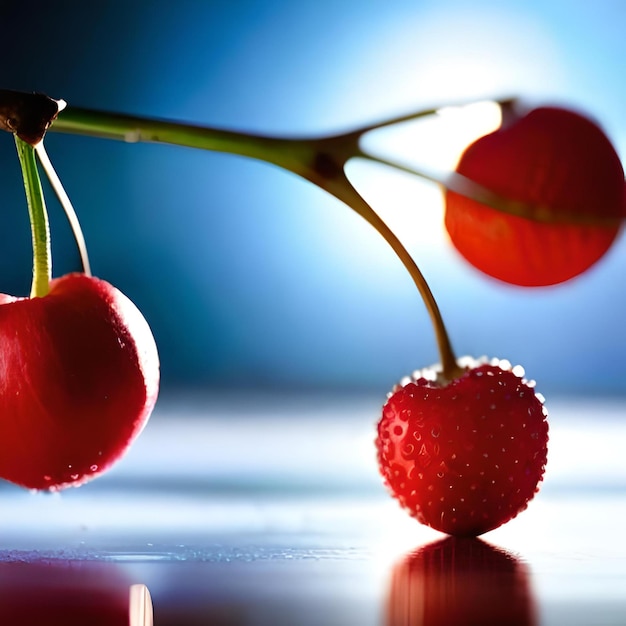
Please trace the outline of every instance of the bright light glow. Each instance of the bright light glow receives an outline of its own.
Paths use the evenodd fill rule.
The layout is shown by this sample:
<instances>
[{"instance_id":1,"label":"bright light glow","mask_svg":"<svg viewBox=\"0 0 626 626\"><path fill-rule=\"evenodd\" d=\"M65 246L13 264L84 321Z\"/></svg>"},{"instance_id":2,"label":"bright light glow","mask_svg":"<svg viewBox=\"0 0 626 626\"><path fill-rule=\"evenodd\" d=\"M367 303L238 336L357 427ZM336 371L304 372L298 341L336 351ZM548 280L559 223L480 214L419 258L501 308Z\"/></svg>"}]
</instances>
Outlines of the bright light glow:
<instances>
[{"instance_id":1,"label":"bright light glow","mask_svg":"<svg viewBox=\"0 0 626 626\"><path fill-rule=\"evenodd\" d=\"M438 130L439 140L434 135L429 146L429 156L432 167L447 170L455 167L463 150L479 137L487 134L497 129L501 124L502 118L500 106L495 101L482 101L459 107L446 107L439 110L438 115L442 123Z\"/></svg>"},{"instance_id":2,"label":"bright light glow","mask_svg":"<svg viewBox=\"0 0 626 626\"><path fill-rule=\"evenodd\" d=\"M438 176L454 169L464 149L476 139L497 129L501 122L500 106L492 101L482 101L463 106L445 107L436 115L373 132L363 140L363 146L368 152L396 163ZM438 186L413 175L389 171L384 167L367 163L354 163L349 165L348 174L357 188L408 247L437 249L445 243L442 194Z\"/></svg>"},{"instance_id":3,"label":"bright light glow","mask_svg":"<svg viewBox=\"0 0 626 626\"><path fill-rule=\"evenodd\" d=\"M368 45L358 52L363 74L352 75L350 84L360 87L351 91L340 91L342 99L336 109L350 108L345 119L360 119L365 122L432 106L442 106L440 113L427 119L372 133L363 143L364 148L388 159L437 171L448 171L454 167L462 151L476 138L493 130L500 122L498 106L488 100L494 97L513 97L536 98L559 87L567 74L561 52L544 26L525 11L491 8L488 12L474 8L433 8L427 11L422 7L390 25L383 45ZM441 190L432 183L426 183L364 163L349 163L348 174L356 187L400 238L419 263L430 278L434 272L445 275L457 265L442 224L443 208ZM339 245L328 246L341 258L331 259L331 263L363 278L371 288L391 295L390 277L396 276L397 260L384 246L374 247L370 234L353 228L353 221L345 224L323 225L326 239L331 229ZM483 102L467 106L449 106L472 100ZM339 244L350 241L349 250ZM362 268L374 268L368 275Z\"/></svg>"}]
</instances>

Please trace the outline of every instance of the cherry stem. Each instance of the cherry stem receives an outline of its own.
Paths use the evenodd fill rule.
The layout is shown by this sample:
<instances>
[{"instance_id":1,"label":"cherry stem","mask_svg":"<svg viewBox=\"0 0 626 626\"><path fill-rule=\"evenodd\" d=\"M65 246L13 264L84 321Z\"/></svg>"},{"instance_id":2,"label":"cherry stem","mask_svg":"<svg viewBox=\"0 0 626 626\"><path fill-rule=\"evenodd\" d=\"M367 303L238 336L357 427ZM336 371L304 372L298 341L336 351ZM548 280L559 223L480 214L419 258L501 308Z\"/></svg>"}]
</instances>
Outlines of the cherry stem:
<instances>
[{"instance_id":1,"label":"cherry stem","mask_svg":"<svg viewBox=\"0 0 626 626\"><path fill-rule=\"evenodd\" d=\"M271 137L98 111L68 107L53 123L50 130L95 136L129 142L147 142L171 144L222 152L258 159L278 166L302 177L328 192L351 208L369 222L392 248L411 276L425 304L435 331L442 368L442 377L449 380L461 374L439 308L425 279L414 260L397 237L350 183L345 173L345 167L348 161L356 157L377 160L360 149L360 140L364 134L376 129L436 113L438 109L429 109L360 128L350 132L318 138L285 138Z\"/></svg>"},{"instance_id":2,"label":"cherry stem","mask_svg":"<svg viewBox=\"0 0 626 626\"><path fill-rule=\"evenodd\" d=\"M30 297L42 297L48 294L50 281L52 273L52 261L48 217L35 156L35 148L15 134L15 139L18 156L22 172L27 201L31 228L33 251L33 274Z\"/></svg>"},{"instance_id":3,"label":"cherry stem","mask_svg":"<svg viewBox=\"0 0 626 626\"><path fill-rule=\"evenodd\" d=\"M405 247L393 232L356 190L344 173L324 183L323 188L350 207L376 229L394 251L409 273L419 292L425 305L435 332L442 367L441 378L449 381L461 375L464 371L458 364L439 308L430 288L421 271Z\"/></svg>"},{"instance_id":4,"label":"cherry stem","mask_svg":"<svg viewBox=\"0 0 626 626\"><path fill-rule=\"evenodd\" d=\"M91 271L87 248L83 233L78 217L68 196L50 160L46 151L42 140L35 146L35 150L50 183L64 211L72 230L77 245L81 260L83 271L87 276L91 276Z\"/></svg>"},{"instance_id":5,"label":"cherry stem","mask_svg":"<svg viewBox=\"0 0 626 626\"><path fill-rule=\"evenodd\" d=\"M310 179L306 174L312 165L323 167L325 158L345 162L354 157L360 157L396 168L445 186L447 178L415 169L410 170L403 165L390 162L362 151L359 144L362 137L373 131L437 114L441 107L429 108L390 118L343 133L321 137L287 138L256 134L111 112L69 106L63 108L50 124L49 131L83 135L124 141L128 143L161 143L234 154L267 162ZM479 202L485 194L476 187L469 185L459 192L467 195ZM513 99L503 99L494 101L503 107L512 105ZM473 193L480 192L480 197L474 198Z\"/></svg>"}]
</instances>

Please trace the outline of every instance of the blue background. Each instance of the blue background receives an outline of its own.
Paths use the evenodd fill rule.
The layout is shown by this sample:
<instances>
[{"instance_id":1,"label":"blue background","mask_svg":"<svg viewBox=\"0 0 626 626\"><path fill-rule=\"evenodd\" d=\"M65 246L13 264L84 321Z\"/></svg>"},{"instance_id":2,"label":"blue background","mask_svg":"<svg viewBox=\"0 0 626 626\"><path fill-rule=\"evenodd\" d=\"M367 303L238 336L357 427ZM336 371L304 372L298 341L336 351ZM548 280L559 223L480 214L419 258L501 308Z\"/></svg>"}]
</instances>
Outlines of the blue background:
<instances>
[{"instance_id":1,"label":"blue background","mask_svg":"<svg viewBox=\"0 0 626 626\"><path fill-rule=\"evenodd\" d=\"M626 5L618 0L584 3L564 1L401 1L161 1L27 3L2 9L0 48L3 60L0 87L43 92L76 105L278 135L329 133L419 108L470 99L514 94L533 102L561 103L583 110L600 121L621 155L626 154L626 85L624 79ZM81 218L95 274L115 284L138 304L151 325L160 348L164 392L184 388L375 390L383 394L402 376L439 360L428 318L406 271L374 230L342 204L306 182L266 164L232 156L167 146L139 145L49 133L45 146ZM529 290L504 286L475 273L451 249L440 226L417 238L419 215L441 215L439 191L380 168L355 168L355 183L405 239L432 286L459 354L498 356L522 364L541 392L625 394L626 245L622 237L604 260L585 276L557 288ZM26 208L13 141L0 136L0 290L25 296L30 286L31 252ZM50 194L55 276L80 267L69 230ZM412 189L432 199L412 203ZM427 158L433 146L415 143Z\"/></svg>"}]
</instances>

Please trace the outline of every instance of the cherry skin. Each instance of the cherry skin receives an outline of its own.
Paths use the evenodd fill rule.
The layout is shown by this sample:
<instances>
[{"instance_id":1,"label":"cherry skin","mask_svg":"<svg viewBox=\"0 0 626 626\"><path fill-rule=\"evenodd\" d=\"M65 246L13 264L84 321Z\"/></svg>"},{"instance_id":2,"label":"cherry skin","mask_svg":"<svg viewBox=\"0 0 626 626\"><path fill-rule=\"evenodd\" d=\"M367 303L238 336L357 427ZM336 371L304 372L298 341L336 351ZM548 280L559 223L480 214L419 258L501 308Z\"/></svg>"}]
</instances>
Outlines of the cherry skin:
<instances>
[{"instance_id":1,"label":"cherry skin","mask_svg":"<svg viewBox=\"0 0 626 626\"><path fill-rule=\"evenodd\" d=\"M53 490L79 485L104 472L122 456L146 424L157 398L159 383L159 362L156 345L148 324L133 303L118 290L105 281L82 274L69 274L51 281L48 295L42 297L20 298L0 294L0 477L27 488Z\"/></svg>"},{"instance_id":2,"label":"cherry skin","mask_svg":"<svg viewBox=\"0 0 626 626\"><path fill-rule=\"evenodd\" d=\"M384 407L376 442L380 471L390 492L409 513L422 523L447 534L458 536L477 536L504 524L526 508L538 489L547 461L548 425L542 399L522 376L522 372L507 362L495 360L491 362L472 362L460 376L448 382L437 380L433 369L416 372L413 379L395 388Z\"/></svg>"},{"instance_id":3,"label":"cherry skin","mask_svg":"<svg viewBox=\"0 0 626 626\"><path fill-rule=\"evenodd\" d=\"M475 267L491 277L519 286L545 286L564 282L584 272L605 255L615 239L626 212L624 173L619 157L603 131L589 119L565 109L545 107L535 109L506 123L498 130L477 140L465 150L456 168L458 172L508 200L517 201L547 212L548 221L538 221L492 208L451 191L446 192L445 226L452 242L461 255Z\"/></svg>"}]
</instances>

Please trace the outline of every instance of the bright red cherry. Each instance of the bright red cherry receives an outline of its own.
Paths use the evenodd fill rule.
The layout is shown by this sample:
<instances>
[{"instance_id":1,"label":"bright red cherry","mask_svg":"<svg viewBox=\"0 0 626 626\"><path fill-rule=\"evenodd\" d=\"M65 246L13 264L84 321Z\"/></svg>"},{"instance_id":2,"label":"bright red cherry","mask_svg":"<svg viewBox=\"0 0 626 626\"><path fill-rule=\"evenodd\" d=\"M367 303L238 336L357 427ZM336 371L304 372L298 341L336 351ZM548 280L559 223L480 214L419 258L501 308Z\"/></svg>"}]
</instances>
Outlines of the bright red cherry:
<instances>
[{"instance_id":1,"label":"bright red cherry","mask_svg":"<svg viewBox=\"0 0 626 626\"><path fill-rule=\"evenodd\" d=\"M51 281L49 293L42 297L22 298L0 295L0 465L0 477L28 488L53 490L79 485L105 471L122 456L143 428L156 401L159 384L159 363L156 346L148 324L133 303L110 283L82 274L70 274Z\"/></svg>"},{"instance_id":2,"label":"bright red cherry","mask_svg":"<svg viewBox=\"0 0 626 626\"><path fill-rule=\"evenodd\" d=\"M522 376L521 368L512 368L508 362L495 360L491 362L470 362L462 374L449 381L438 380L438 371L432 368L416 372L413 379L395 388L384 407L376 442L380 471L390 492L409 513L422 523L447 534L458 536L476 536L498 527L516 516L534 496L542 479L547 461L548 425L542 399Z\"/></svg>"},{"instance_id":3,"label":"bright red cherry","mask_svg":"<svg viewBox=\"0 0 626 626\"><path fill-rule=\"evenodd\" d=\"M491 190L504 199L532 207L540 219L514 214L482 204L452 191L446 191L445 224L452 242L463 257L482 272L505 282L523 286L542 286L560 283L583 273L603 256L611 246L626 215L624 172L618 155L603 131L593 122L577 113L559 108L544 107L532 110L524 116L513 118L496 131L477 140L466 149L457 166L457 172Z\"/></svg>"}]
</instances>

